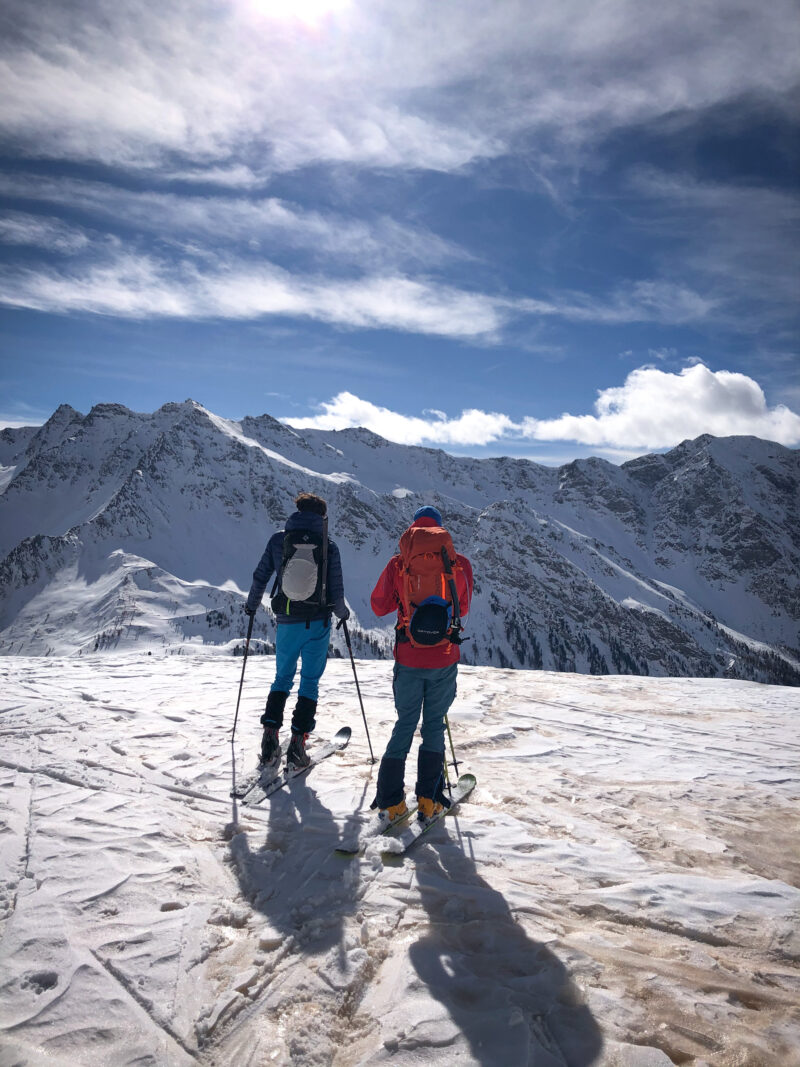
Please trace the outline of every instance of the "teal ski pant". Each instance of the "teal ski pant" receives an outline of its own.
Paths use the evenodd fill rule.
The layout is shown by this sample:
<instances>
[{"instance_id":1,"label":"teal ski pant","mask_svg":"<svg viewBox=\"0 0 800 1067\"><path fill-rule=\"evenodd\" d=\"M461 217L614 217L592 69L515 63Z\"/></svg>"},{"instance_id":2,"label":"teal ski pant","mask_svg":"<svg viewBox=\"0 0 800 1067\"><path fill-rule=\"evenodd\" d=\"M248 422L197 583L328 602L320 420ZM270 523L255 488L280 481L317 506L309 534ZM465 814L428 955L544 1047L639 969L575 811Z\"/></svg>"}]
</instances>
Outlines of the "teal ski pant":
<instances>
[{"instance_id":1,"label":"teal ski pant","mask_svg":"<svg viewBox=\"0 0 800 1067\"><path fill-rule=\"evenodd\" d=\"M457 663L443 668L414 668L394 663L393 690L397 719L384 758L405 760L411 747L417 726L422 715L421 738L421 748L438 753L444 753L445 747L444 733L445 729L444 718L456 697L457 679Z\"/></svg>"},{"instance_id":2,"label":"teal ski pant","mask_svg":"<svg viewBox=\"0 0 800 1067\"><path fill-rule=\"evenodd\" d=\"M291 692L299 660L301 665L301 671L298 695L316 702L318 698L319 681L326 667L331 627L330 620L318 619L308 623L279 623L276 629L276 675L270 692Z\"/></svg>"}]
</instances>

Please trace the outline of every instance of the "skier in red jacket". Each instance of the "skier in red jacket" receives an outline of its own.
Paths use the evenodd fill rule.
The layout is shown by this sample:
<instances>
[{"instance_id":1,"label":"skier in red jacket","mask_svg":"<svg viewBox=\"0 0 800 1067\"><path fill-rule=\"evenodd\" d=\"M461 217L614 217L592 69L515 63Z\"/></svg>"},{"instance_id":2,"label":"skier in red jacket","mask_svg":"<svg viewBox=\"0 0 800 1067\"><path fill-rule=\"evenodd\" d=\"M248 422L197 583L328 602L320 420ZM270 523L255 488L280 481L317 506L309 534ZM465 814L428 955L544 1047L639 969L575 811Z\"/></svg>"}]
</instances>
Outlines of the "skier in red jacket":
<instances>
[{"instance_id":1,"label":"skier in red jacket","mask_svg":"<svg viewBox=\"0 0 800 1067\"><path fill-rule=\"evenodd\" d=\"M449 805L443 786L445 716L456 696L457 665L460 658L460 621L468 614L473 587L472 568L467 558L455 552L438 510L430 505L417 509L412 523L400 541L401 552L391 558L381 574L371 596L371 607L378 616L398 612L393 688L397 720L379 768L376 797L372 804L389 823L407 813L404 791L405 764L421 714L422 720L416 788L421 818L429 818ZM414 599L415 560L426 557L432 575L419 583L435 583L437 595ZM425 540L431 550L413 557L414 543ZM439 557L440 543L447 546L443 566ZM459 604L455 610L453 591Z\"/></svg>"}]
</instances>

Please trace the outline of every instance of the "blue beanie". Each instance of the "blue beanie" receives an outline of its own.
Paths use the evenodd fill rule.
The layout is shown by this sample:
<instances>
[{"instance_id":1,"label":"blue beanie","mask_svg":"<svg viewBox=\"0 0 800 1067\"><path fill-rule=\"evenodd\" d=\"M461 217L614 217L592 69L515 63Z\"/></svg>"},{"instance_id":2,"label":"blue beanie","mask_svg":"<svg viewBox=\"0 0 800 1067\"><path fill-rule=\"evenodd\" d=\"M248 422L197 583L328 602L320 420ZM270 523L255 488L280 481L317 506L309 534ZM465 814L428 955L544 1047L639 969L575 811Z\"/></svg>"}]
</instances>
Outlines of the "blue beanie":
<instances>
[{"instance_id":1,"label":"blue beanie","mask_svg":"<svg viewBox=\"0 0 800 1067\"><path fill-rule=\"evenodd\" d=\"M423 517L428 517L434 519L438 526L442 526L442 517L439 511L433 506L428 505L418 508L413 517L413 522Z\"/></svg>"}]
</instances>

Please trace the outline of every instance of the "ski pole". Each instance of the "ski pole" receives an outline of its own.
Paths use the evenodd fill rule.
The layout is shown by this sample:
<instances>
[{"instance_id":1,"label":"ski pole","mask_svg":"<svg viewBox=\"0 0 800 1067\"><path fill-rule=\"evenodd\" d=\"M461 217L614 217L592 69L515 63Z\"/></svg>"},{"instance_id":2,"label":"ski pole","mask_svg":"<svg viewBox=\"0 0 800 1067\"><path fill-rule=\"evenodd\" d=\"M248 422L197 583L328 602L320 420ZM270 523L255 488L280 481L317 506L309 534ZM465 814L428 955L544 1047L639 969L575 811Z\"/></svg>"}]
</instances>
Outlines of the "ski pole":
<instances>
[{"instance_id":1,"label":"ski pole","mask_svg":"<svg viewBox=\"0 0 800 1067\"><path fill-rule=\"evenodd\" d=\"M231 743L233 747L238 719L239 709L242 692L245 670L249 648L254 622L254 614L249 615L249 621L244 652L243 663L236 705L235 715L231 738Z\"/></svg>"},{"instance_id":2,"label":"ski pole","mask_svg":"<svg viewBox=\"0 0 800 1067\"><path fill-rule=\"evenodd\" d=\"M349 632L345 619L341 619L337 624L337 629L343 628L346 643L352 667L359 701L370 753L371 763L376 762L373 752L362 698L355 665L351 644Z\"/></svg>"},{"instance_id":3,"label":"ski pole","mask_svg":"<svg viewBox=\"0 0 800 1067\"><path fill-rule=\"evenodd\" d=\"M443 763L443 773L445 784L447 787L449 793L452 797L452 788L445 752Z\"/></svg>"},{"instance_id":4,"label":"ski pole","mask_svg":"<svg viewBox=\"0 0 800 1067\"><path fill-rule=\"evenodd\" d=\"M459 775L459 769L455 754L448 716L445 714L445 723L450 744L451 752L455 769L457 775Z\"/></svg>"}]
</instances>

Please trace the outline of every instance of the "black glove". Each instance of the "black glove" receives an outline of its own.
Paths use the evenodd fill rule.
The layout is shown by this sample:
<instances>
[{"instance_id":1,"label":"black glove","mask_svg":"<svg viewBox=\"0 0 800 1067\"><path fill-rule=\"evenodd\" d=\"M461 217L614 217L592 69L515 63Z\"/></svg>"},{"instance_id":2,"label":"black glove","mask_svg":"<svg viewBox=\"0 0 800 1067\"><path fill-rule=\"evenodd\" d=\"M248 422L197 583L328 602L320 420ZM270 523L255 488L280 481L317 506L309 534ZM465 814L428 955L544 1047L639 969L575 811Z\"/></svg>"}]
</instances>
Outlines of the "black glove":
<instances>
[{"instance_id":1,"label":"black glove","mask_svg":"<svg viewBox=\"0 0 800 1067\"><path fill-rule=\"evenodd\" d=\"M250 617L255 617L257 612L257 608L251 608L246 603L243 610L245 614Z\"/></svg>"},{"instance_id":2,"label":"black glove","mask_svg":"<svg viewBox=\"0 0 800 1067\"><path fill-rule=\"evenodd\" d=\"M345 622L349 619L351 614L349 608L345 606L341 612L337 614L340 622Z\"/></svg>"}]
</instances>

